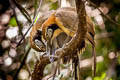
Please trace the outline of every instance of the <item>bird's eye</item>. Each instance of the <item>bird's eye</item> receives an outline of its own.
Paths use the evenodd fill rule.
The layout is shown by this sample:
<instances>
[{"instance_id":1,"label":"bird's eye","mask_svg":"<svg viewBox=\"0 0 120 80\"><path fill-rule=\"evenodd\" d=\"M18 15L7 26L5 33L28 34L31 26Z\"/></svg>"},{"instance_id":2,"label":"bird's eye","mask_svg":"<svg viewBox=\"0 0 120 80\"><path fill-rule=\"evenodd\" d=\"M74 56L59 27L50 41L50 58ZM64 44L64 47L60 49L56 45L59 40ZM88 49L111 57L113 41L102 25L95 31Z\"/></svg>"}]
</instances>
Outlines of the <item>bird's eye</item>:
<instances>
[{"instance_id":1,"label":"bird's eye","mask_svg":"<svg viewBox=\"0 0 120 80\"><path fill-rule=\"evenodd\" d=\"M54 31L51 29L52 28L48 29L48 33L52 33Z\"/></svg>"}]
</instances>

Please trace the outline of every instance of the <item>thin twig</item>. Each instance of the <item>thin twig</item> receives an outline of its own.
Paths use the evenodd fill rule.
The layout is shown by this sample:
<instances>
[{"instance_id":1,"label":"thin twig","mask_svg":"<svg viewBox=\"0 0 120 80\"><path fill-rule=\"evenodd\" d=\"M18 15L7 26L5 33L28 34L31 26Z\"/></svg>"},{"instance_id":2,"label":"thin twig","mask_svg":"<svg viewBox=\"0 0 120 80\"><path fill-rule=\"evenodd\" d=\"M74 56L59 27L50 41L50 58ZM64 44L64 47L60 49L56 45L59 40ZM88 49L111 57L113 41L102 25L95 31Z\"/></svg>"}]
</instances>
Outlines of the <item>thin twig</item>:
<instances>
[{"instance_id":1,"label":"thin twig","mask_svg":"<svg viewBox=\"0 0 120 80\"><path fill-rule=\"evenodd\" d=\"M38 5L38 0L34 0L34 15L33 19L35 16L37 11Z\"/></svg>"},{"instance_id":2,"label":"thin twig","mask_svg":"<svg viewBox=\"0 0 120 80\"><path fill-rule=\"evenodd\" d=\"M50 57L59 58L59 56L53 55L43 55L43 57Z\"/></svg>"},{"instance_id":3,"label":"thin twig","mask_svg":"<svg viewBox=\"0 0 120 80\"><path fill-rule=\"evenodd\" d=\"M20 71L25 64L25 61L31 49L30 46L27 51L24 55L23 58L22 58L20 63L21 63L17 71L16 72L14 77L13 80L17 80L17 77Z\"/></svg>"},{"instance_id":4,"label":"thin twig","mask_svg":"<svg viewBox=\"0 0 120 80\"><path fill-rule=\"evenodd\" d=\"M37 18L39 11L40 13L40 8L42 4L42 0L39 0L39 4L37 9L35 9L34 14L33 20L35 18L36 20L36 16ZM37 0L35 0L35 1L36 1Z\"/></svg>"},{"instance_id":5,"label":"thin twig","mask_svg":"<svg viewBox=\"0 0 120 80\"><path fill-rule=\"evenodd\" d=\"M30 24L32 22L31 18L29 14L25 9L25 8L22 7L16 0L12 0L17 7L25 17L29 22Z\"/></svg>"},{"instance_id":6,"label":"thin twig","mask_svg":"<svg viewBox=\"0 0 120 80\"><path fill-rule=\"evenodd\" d=\"M32 27L35 21L36 17L37 17L39 12L40 12L40 8L42 3L42 0L41 0L37 11L36 15L33 20L31 24L30 25L30 26L26 32L18 43L16 47L17 47L21 44L22 40L24 40L25 37L29 31Z\"/></svg>"},{"instance_id":7,"label":"thin twig","mask_svg":"<svg viewBox=\"0 0 120 80\"><path fill-rule=\"evenodd\" d=\"M38 10L37 8L37 12L35 18L36 20L36 18L38 15L38 14L40 11L41 6L43 1L41 0L40 0Z\"/></svg>"},{"instance_id":8,"label":"thin twig","mask_svg":"<svg viewBox=\"0 0 120 80\"><path fill-rule=\"evenodd\" d=\"M120 24L119 24L113 20L109 17L104 14L98 7L98 6L89 0L87 0L91 5L99 10L102 15L103 16L111 22L116 25L120 27Z\"/></svg>"},{"instance_id":9,"label":"thin twig","mask_svg":"<svg viewBox=\"0 0 120 80\"><path fill-rule=\"evenodd\" d=\"M56 66L55 67L55 71L54 71L52 80L54 80L56 75L57 70L59 63L60 60L58 60Z\"/></svg>"},{"instance_id":10,"label":"thin twig","mask_svg":"<svg viewBox=\"0 0 120 80\"><path fill-rule=\"evenodd\" d=\"M30 26L26 32L18 43L16 47L18 47L25 38L25 37L33 25L35 20L30 24Z\"/></svg>"},{"instance_id":11,"label":"thin twig","mask_svg":"<svg viewBox=\"0 0 120 80\"><path fill-rule=\"evenodd\" d=\"M12 8L16 21L19 28L19 31L22 36L23 36L22 31L23 26L21 26L19 22L16 14L14 2L13 4L12 0L9 0L11 8Z\"/></svg>"},{"instance_id":12,"label":"thin twig","mask_svg":"<svg viewBox=\"0 0 120 80\"><path fill-rule=\"evenodd\" d=\"M27 71L28 71L30 76L32 76L32 70L31 70L29 65L25 60L26 68L27 66Z\"/></svg>"},{"instance_id":13,"label":"thin twig","mask_svg":"<svg viewBox=\"0 0 120 80\"><path fill-rule=\"evenodd\" d=\"M95 78L96 72L96 55L95 48L96 47L92 46L92 51L93 61L94 59L93 64L93 75Z\"/></svg>"}]
</instances>

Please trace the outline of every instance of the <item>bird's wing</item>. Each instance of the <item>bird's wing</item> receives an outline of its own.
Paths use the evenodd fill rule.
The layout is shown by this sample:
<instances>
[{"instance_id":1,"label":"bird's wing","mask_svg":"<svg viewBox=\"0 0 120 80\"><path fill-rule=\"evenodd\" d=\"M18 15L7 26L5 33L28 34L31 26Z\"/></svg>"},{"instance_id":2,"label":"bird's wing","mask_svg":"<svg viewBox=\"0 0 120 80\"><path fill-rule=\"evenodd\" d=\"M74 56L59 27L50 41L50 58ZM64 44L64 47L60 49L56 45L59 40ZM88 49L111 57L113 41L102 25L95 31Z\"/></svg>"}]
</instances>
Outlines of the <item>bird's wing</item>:
<instances>
[{"instance_id":1,"label":"bird's wing","mask_svg":"<svg viewBox=\"0 0 120 80\"><path fill-rule=\"evenodd\" d=\"M56 22L61 29L68 35L72 37L76 32L78 27L77 13L76 12L75 8L71 7L63 7L65 8L61 8L57 10L55 15L56 17ZM94 29L94 25L91 19L89 18L91 17L86 16L87 27L88 29L86 36L86 39L93 45L95 45L94 38L95 33Z\"/></svg>"},{"instance_id":2,"label":"bird's wing","mask_svg":"<svg viewBox=\"0 0 120 80\"><path fill-rule=\"evenodd\" d=\"M64 8L60 8L60 9L56 10L55 18L56 17L56 22L60 28L68 35L70 35L73 36L76 30L77 30L77 25L76 25L76 22L77 20L76 19L77 19L77 14L76 15L75 8L71 8L71 7L64 7ZM74 24L75 24L75 25ZM73 27L74 26L74 27Z\"/></svg>"},{"instance_id":3,"label":"bird's wing","mask_svg":"<svg viewBox=\"0 0 120 80\"><path fill-rule=\"evenodd\" d=\"M94 47L95 45L94 39L95 35L95 28L94 30L95 26L91 19L89 19L91 18L87 16L86 18L87 22L86 20L87 24L88 32L87 33L86 38Z\"/></svg>"}]
</instances>

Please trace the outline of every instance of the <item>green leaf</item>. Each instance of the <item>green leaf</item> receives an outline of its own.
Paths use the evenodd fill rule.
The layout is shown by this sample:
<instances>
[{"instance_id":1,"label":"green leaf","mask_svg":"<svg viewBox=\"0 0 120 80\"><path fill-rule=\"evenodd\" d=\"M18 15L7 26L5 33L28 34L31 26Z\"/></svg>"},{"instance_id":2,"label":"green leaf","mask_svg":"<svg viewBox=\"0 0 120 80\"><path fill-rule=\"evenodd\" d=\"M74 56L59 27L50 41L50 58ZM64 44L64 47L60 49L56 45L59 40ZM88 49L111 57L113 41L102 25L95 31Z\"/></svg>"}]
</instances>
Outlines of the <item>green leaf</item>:
<instances>
[{"instance_id":1,"label":"green leaf","mask_svg":"<svg viewBox=\"0 0 120 80\"><path fill-rule=\"evenodd\" d=\"M95 77L94 80L100 80L100 77Z\"/></svg>"},{"instance_id":2,"label":"green leaf","mask_svg":"<svg viewBox=\"0 0 120 80\"><path fill-rule=\"evenodd\" d=\"M36 18L34 23L36 23L40 16L40 14L39 12Z\"/></svg>"},{"instance_id":3,"label":"green leaf","mask_svg":"<svg viewBox=\"0 0 120 80\"><path fill-rule=\"evenodd\" d=\"M15 17L12 17L9 22L9 25L13 26L11 27L17 26L17 23Z\"/></svg>"},{"instance_id":4,"label":"green leaf","mask_svg":"<svg viewBox=\"0 0 120 80\"><path fill-rule=\"evenodd\" d=\"M101 80L105 80L104 79L106 75L106 73L104 72L101 77Z\"/></svg>"}]
</instances>

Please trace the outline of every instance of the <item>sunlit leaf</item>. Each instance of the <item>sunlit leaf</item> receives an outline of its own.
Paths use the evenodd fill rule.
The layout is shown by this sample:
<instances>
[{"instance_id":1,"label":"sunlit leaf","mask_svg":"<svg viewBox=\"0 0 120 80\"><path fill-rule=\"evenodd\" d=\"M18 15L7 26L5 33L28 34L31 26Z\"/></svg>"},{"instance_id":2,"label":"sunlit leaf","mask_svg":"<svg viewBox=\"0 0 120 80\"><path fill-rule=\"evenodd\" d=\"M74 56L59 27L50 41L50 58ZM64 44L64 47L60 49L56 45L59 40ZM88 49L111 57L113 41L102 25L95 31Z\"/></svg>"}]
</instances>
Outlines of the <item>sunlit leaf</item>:
<instances>
[{"instance_id":1,"label":"sunlit leaf","mask_svg":"<svg viewBox=\"0 0 120 80\"><path fill-rule=\"evenodd\" d=\"M103 73L101 77L101 80L105 80L104 79L106 75L106 73Z\"/></svg>"},{"instance_id":2,"label":"sunlit leaf","mask_svg":"<svg viewBox=\"0 0 120 80\"><path fill-rule=\"evenodd\" d=\"M12 17L9 22L9 25L13 26L11 27L17 26L17 23L15 17Z\"/></svg>"},{"instance_id":3,"label":"sunlit leaf","mask_svg":"<svg viewBox=\"0 0 120 80\"><path fill-rule=\"evenodd\" d=\"M34 23L36 23L40 16L40 14L39 12L36 18Z\"/></svg>"}]
</instances>

